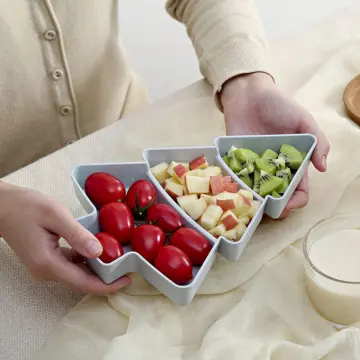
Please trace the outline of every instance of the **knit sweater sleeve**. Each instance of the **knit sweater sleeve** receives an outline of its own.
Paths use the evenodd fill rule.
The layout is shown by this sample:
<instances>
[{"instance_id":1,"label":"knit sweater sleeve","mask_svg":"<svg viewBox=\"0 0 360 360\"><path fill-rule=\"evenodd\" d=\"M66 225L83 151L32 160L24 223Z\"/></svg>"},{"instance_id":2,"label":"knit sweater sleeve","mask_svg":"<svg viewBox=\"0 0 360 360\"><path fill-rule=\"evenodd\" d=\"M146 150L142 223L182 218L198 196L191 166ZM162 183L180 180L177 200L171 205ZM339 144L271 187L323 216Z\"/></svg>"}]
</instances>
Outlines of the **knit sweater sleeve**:
<instances>
[{"instance_id":1,"label":"knit sweater sleeve","mask_svg":"<svg viewBox=\"0 0 360 360\"><path fill-rule=\"evenodd\" d=\"M258 72L270 73L269 64L269 49L262 24L254 0L166 0L166 10L171 16L185 25L189 36L192 42L199 60L200 71L213 87L215 92L220 91L224 83L229 79L237 75Z\"/></svg>"}]
</instances>

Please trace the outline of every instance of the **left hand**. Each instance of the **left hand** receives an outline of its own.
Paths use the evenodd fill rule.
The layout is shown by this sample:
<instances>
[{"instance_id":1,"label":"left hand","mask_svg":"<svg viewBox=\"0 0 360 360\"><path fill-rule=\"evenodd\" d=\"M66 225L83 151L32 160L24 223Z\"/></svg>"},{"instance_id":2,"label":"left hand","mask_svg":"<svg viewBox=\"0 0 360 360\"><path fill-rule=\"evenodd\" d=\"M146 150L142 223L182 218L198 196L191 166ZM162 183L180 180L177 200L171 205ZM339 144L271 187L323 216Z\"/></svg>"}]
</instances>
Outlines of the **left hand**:
<instances>
[{"instance_id":1,"label":"left hand","mask_svg":"<svg viewBox=\"0 0 360 360\"><path fill-rule=\"evenodd\" d=\"M221 93L221 100L224 110L227 135L254 134L280 134L303 133L311 133L317 137L318 142L312 157L312 161L316 169L322 172L326 171L327 166L326 161L330 148L330 144L316 122L313 116L299 104L280 91L269 75L262 73L251 74L235 77L226 82ZM308 174L306 173L294 194L288 203L281 217L282 218L286 217L292 209L302 208L307 205L309 198L309 191Z\"/></svg>"}]
</instances>

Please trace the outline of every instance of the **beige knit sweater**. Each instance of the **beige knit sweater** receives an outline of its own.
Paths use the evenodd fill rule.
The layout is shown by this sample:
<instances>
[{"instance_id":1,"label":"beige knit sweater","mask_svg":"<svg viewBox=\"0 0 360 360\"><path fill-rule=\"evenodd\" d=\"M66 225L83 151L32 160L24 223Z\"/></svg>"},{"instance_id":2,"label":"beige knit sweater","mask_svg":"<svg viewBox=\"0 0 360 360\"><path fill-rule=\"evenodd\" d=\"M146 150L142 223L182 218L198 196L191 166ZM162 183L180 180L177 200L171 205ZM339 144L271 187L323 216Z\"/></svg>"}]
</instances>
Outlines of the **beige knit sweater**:
<instances>
[{"instance_id":1,"label":"beige knit sweater","mask_svg":"<svg viewBox=\"0 0 360 360\"><path fill-rule=\"evenodd\" d=\"M148 103L149 99L146 90L138 76L133 72L119 40L121 36L118 19L118 0L0 0L0 177L11 172L133 112ZM216 93L226 80L238 74L259 71L268 71L268 50L263 31L253 0L168 0L165 7L171 16L185 24L199 60L201 72L213 86Z\"/></svg>"}]
</instances>

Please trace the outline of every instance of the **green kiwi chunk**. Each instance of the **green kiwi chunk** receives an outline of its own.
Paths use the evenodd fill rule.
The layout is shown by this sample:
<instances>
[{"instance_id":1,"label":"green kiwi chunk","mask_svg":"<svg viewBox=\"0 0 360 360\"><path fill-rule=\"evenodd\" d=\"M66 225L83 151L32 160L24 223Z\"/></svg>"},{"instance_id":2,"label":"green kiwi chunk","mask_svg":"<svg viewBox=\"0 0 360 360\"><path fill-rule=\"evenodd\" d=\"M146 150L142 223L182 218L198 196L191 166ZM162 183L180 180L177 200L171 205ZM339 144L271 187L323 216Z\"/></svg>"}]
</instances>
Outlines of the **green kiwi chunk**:
<instances>
[{"instance_id":1,"label":"green kiwi chunk","mask_svg":"<svg viewBox=\"0 0 360 360\"><path fill-rule=\"evenodd\" d=\"M278 158L278 154L274 151L270 149L267 149L262 153L261 158L264 159L274 159Z\"/></svg>"},{"instance_id":2,"label":"green kiwi chunk","mask_svg":"<svg viewBox=\"0 0 360 360\"><path fill-rule=\"evenodd\" d=\"M248 186L251 188L253 188L253 182L250 176L249 175L249 170L246 168L237 173L238 177Z\"/></svg>"},{"instance_id":3,"label":"green kiwi chunk","mask_svg":"<svg viewBox=\"0 0 360 360\"><path fill-rule=\"evenodd\" d=\"M260 158L255 161L256 168L261 171L262 170L269 173L273 175L275 175L276 171L279 170L284 169L286 165L285 164L285 160L283 159L274 159L270 158L266 159Z\"/></svg>"},{"instance_id":4,"label":"green kiwi chunk","mask_svg":"<svg viewBox=\"0 0 360 360\"><path fill-rule=\"evenodd\" d=\"M273 191L271 195L272 197L276 198L280 198L281 196L278 192L274 191Z\"/></svg>"},{"instance_id":5,"label":"green kiwi chunk","mask_svg":"<svg viewBox=\"0 0 360 360\"><path fill-rule=\"evenodd\" d=\"M253 190L258 193L259 193L260 189L260 171L256 169L255 168L254 175L254 181Z\"/></svg>"},{"instance_id":6,"label":"green kiwi chunk","mask_svg":"<svg viewBox=\"0 0 360 360\"><path fill-rule=\"evenodd\" d=\"M287 144L283 144L280 149L280 154L278 158L279 159L283 159L288 167L295 170L299 168L303 160L302 154L294 147L291 145Z\"/></svg>"},{"instance_id":7,"label":"green kiwi chunk","mask_svg":"<svg viewBox=\"0 0 360 360\"><path fill-rule=\"evenodd\" d=\"M234 152L235 155L241 163L243 167L243 168L247 168L250 175L254 170L255 168L255 161L260 158L259 155L252 151L253 150L242 148L240 148L235 151Z\"/></svg>"},{"instance_id":8,"label":"green kiwi chunk","mask_svg":"<svg viewBox=\"0 0 360 360\"><path fill-rule=\"evenodd\" d=\"M229 166L232 171L236 173L240 172L243 169L241 164L239 160L234 156L229 159Z\"/></svg>"},{"instance_id":9,"label":"green kiwi chunk","mask_svg":"<svg viewBox=\"0 0 360 360\"><path fill-rule=\"evenodd\" d=\"M229 159L228 155L226 155L222 157L223 161L229 166Z\"/></svg>"},{"instance_id":10,"label":"green kiwi chunk","mask_svg":"<svg viewBox=\"0 0 360 360\"><path fill-rule=\"evenodd\" d=\"M262 198L270 194L274 191L276 191L281 187L282 183L282 179L279 178L262 170L260 172L260 189L259 194Z\"/></svg>"},{"instance_id":11,"label":"green kiwi chunk","mask_svg":"<svg viewBox=\"0 0 360 360\"><path fill-rule=\"evenodd\" d=\"M230 159L234 157L234 151L238 149L234 146L231 146L227 153L228 158Z\"/></svg>"},{"instance_id":12,"label":"green kiwi chunk","mask_svg":"<svg viewBox=\"0 0 360 360\"><path fill-rule=\"evenodd\" d=\"M282 180L282 184L280 188L276 191L281 194L285 192L291 181L292 177L291 171L289 168L285 168L287 169L281 170L276 172L276 176Z\"/></svg>"},{"instance_id":13,"label":"green kiwi chunk","mask_svg":"<svg viewBox=\"0 0 360 360\"><path fill-rule=\"evenodd\" d=\"M303 160L304 160L307 154L307 152L300 152L302 156Z\"/></svg>"}]
</instances>

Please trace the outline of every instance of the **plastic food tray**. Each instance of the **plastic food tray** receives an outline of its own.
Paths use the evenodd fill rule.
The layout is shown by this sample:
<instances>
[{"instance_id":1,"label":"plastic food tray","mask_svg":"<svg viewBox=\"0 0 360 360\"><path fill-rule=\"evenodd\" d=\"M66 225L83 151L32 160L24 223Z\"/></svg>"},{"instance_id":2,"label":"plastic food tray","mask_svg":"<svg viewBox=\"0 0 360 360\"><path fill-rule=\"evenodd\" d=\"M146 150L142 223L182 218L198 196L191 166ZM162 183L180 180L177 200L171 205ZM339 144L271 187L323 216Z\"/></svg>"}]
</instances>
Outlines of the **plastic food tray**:
<instances>
[{"instance_id":1,"label":"plastic food tray","mask_svg":"<svg viewBox=\"0 0 360 360\"><path fill-rule=\"evenodd\" d=\"M303 176L308 166L317 141L313 135L303 134L298 135L235 136L231 137L219 137L214 140L215 146L207 147L187 147L147 149L143 152L143 162L84 165L76 166L72 171L72 179L76 195L82 205L88 214L82 217L78 218L78 222L94 234L99 231L97 210L85 193L84 186L86 178L91 174L97 172L106 172L120 179L127 189L135 181L139 179L146 179L151 181L157 190L157 198L159 203L166 203L173 207L180 215L185 226L195 229L202 234L213 247L204 263L199 267L193 267L193 280L186 285L177 285L162 274L156 268L128 246L124 247L125 254L110 264L105 264L99 259L88 259L87 261L91 269L107 284L128 273L138 272L160 292L179 305L186 305L190 303L209 271L218 253L230 261L238 261L265 213L274 219L279 217ZM188 162L204 153L209 165L220 166L224 175L230 175L234 182L238 183L240 188L251 191L255 199L260 201L259 209L249 224L240 241L234 242L223 237L215 238L204 229L181 209L179 205L166 192L151 173L150 168L161 162ZM238 178L230 169L222 159L231 146L244 147L260 153L266 149L271 149L278 152L283 143L294 145L299 151L308 153L297 171L285 193L280 199L269 196L262 198Z\"/></svg>"}]
</instances>

